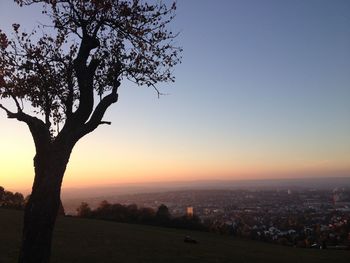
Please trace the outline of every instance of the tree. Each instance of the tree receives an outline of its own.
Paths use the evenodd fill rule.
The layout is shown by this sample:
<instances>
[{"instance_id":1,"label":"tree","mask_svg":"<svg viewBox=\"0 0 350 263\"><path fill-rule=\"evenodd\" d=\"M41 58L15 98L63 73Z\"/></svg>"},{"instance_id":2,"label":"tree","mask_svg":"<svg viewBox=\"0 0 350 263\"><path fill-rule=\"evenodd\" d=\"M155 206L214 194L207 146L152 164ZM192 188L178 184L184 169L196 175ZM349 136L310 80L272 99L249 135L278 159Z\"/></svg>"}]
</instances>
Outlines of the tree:
<instances>
[{"instance_id":1,"label":"tree","mask_svg":"<svg viewBox=\"0 0 350 263\"><path fill-rule=\"evenodd\" d=\"M24 197L21 193L15 192L17 193L10 192L12 191L7 191L2 187L0 185L0 207L16 209L22 209L24 206Z\"/></svg>"},{"instance_id":2,"label":"tree","mask_svg":"<svg viewBox=\"0 0 350 263\"><path fill-rule=\"evenodd\" d=\"M60 202L57 214L59 216L63 216L67 215L65 213L65 209L64 209L62 201L60 199ZM28 202L30 198L30 195L28 195L27 197L26 195L26 198L24 198L22 203L25 204L21 206L24 207L25 207L25 206Z\"/></svg>"},{"instance_id":3,"label":"tree","mask_svg":"<svg viewBox=\"0 0 350 263\"><path fill-rule=\"evenodd\" d=\"M140 208L139 213L139 221L142 223L149 224L154 223L155 217L155 213L154 209L146 207L142 208Z\"/></svg>"},{"instance_id":4,"label":"tree","mask_svg":"<svg viewBox=\"0 0 350 263\"><path fill-rule=\"evenodd\" d=\"M5 191L5 190L1 185L0 187L0 202L2 201ZM1 206L1 203L0 204Z\"/></svg>"},{"instance_id":5,"label":"tree","mask_svg":"<svg viewBox=\"0 0 350 263\"><path fill-rule=\"evenodd\" d=\"M77 209L77 216L80 217L90 217L91 215L91 209L88 203L84 202L83 201Z\"/></svg>"},{"instance_id":6,"label":"tree","mask_svg":"<svg viewBox=\"0 0 350 263\"><path fill-rule=\"evenodd\" d=\"M161 204L158 208L157 212L156 213L156 220L157 220L159 224L163 225L167 225L169 223L171 216L169 210L167 206L163 204Z\"/></svg>"},{"instance_id":7,"label":"tree","mask_svg":"<svg viewBox=\"0 0 350 263\"><path fill-rule=\"evenodd\" d=\"M6 101L13 101L16 111L11 110L7 104L0 104L0 108L6 112L8 118L23 122L28 126L34 141L36 152L34 159L34 168L35 174L32 192L25 209L22 243L20 253L19 262L49 262L52 234L60 202L61 183L74 145L83 137L103 124L112 124L102 119L106 111L118 98L118 88L123 80L127 79L137 84L152 87L160 94L155 85L160 82L175 81L171 70L181 59L181 48L174 46L174 38L178 35L168 30L168 26L174 16L176 5L167 6L160 1L147 2L134 0L14 0L21 6L39 3L52 22L52 26L41 25L40 36L35 30L29 34L21 30L20 24L13 24L14 40L9 40L6 34L0 31L0 98Z\"/></svg>"},{"instance_id":8,"label":"tree","mask_svg":"<svg viewBox=\"0 0 350 263\"><path fill-rule=\"evenodd\" d=\"M62 201L60 200L59 208L57 214L59 216L65 216L66 215L64 207Z\"/></svg>"}]
</instances>

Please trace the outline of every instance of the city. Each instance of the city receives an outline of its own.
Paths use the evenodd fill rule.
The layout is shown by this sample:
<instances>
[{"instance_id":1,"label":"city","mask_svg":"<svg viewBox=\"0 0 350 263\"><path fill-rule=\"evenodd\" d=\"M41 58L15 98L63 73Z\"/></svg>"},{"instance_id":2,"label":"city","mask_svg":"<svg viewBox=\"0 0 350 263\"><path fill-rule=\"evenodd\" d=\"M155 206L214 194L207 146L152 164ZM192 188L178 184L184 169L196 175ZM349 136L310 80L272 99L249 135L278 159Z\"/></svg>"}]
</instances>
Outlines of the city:
<instances>
[{"instance_id":1,"label":"city","mask_svg":"<svg viewBox=\"0 0 350 263\"><path fill-rule=\"evenodd\" d=\"M139 207L151 208L155 210L162 204L167 206L172 217L178 217L186 215L190 217L194 215L198 217L202 224L206 226L209 231L246 238L285 245L300 247L344 249L348 249L350 244L350 191L346 188L338 188L325 190L297 188L293 189L263 189L235 190L187 190L156 193L134 194L118 196L108 200L111 203L117 203L125 205L135 204ZM97 207L101 201L97 199L89 202L92 208Z\"/></svg>"}]
</instances>

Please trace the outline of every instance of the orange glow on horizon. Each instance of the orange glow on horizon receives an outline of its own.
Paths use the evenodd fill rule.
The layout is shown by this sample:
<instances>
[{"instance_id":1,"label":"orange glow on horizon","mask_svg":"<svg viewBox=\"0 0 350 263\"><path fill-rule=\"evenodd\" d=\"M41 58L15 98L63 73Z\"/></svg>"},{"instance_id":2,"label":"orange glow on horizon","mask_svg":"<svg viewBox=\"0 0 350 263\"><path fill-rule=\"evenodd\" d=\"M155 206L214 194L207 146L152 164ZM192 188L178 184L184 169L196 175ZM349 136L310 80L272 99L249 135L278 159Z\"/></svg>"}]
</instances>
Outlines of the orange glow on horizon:
<instances>
[{"instance_id":1,"label":"orange glow on horizon","mask_svg":"<svg viewBox=\"0 0 350 263\"><path fill-rule=\"evenodd\" d=\"M77 145L72 154L63 183L63 187L78 187L101 186L131 183L167 182L182 181L221 180L244 180L322 176L350 176L350 165L347 161L349 156L337 157L333 159L318 158L310 159L303 158L293 159L293 155L279 155L272 152L264 155L258 152L253 152L246 153L230 151L229 149L215 149L211 151L204 149L200 151L188 150L176 145L170 145L171 151L162 152L161 148L157 151L150 151L151 146L145 143L116 140L111 143L97 135L83 140ZM0 185L10 189L27 189L31 188L34 173L33 166L34 148L29 134L25 127L21 127L14 132L8 130L4 133L2 147L7 150L0 152L1 167L0 176ZM220 151L226 153L220 155ZM13 137L17 138L14 142Z\"/></svg>"}]
</instances>

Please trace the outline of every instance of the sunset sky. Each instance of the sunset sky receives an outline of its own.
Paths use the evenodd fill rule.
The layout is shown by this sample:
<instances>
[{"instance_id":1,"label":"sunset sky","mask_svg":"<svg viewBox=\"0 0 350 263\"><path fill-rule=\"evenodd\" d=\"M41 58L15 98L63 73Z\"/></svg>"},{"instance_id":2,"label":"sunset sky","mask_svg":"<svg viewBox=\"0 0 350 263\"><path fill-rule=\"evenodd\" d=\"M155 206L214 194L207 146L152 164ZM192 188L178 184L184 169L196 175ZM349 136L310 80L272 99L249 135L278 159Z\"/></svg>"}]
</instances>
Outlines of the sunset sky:
<instances>
[{"instance_id":1,"label":"sunset sky","mask_svg":"<svg viewBox=\"0 0 350 263\"><path fill-rule=\"evenodd\" d=\"M178 0L177 16L171 28L181 33L176 42L184 48L182 64L175 68L176 83L158 85L161 91L169 94L158 99L154 90L144 87L136 87L124 80L119 93L119 102L110 108L105 118L112 122L112 126L104 126L82 139L73 151L64 181L64 187L77 187L139 182L199 180L223 180L307 177L316 176L350 176L350 1L332 0L218 0ZM33 166L34 148L28 128L22 123L7 119L5 113L0 111L0 185L13 190L30 188L33 180ZM19 23L30 32L37 21L46 21L38 7L20 8L10 0L0 1L0 28L8 33L12 23Z\"/></svg>"}]
</instances>

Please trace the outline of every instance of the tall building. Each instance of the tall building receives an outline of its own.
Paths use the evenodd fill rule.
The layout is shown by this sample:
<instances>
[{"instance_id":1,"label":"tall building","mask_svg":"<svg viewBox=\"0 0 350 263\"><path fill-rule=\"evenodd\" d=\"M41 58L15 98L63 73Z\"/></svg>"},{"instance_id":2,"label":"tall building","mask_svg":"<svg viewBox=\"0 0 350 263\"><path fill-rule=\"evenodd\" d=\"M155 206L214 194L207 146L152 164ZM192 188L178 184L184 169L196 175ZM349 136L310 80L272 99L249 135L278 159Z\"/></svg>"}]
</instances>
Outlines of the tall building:
<instances>
[{"instance_id":1,"label":"tall building","mask_svg":"<svg viewBox=\"0 0 350 263\"><path fill-rule=\"evenodd\" d=\"M186 211L186 215L189 217L193 217L194 211L192 206L188 207L187 207Z\"/></svg>"}]
</instances>

